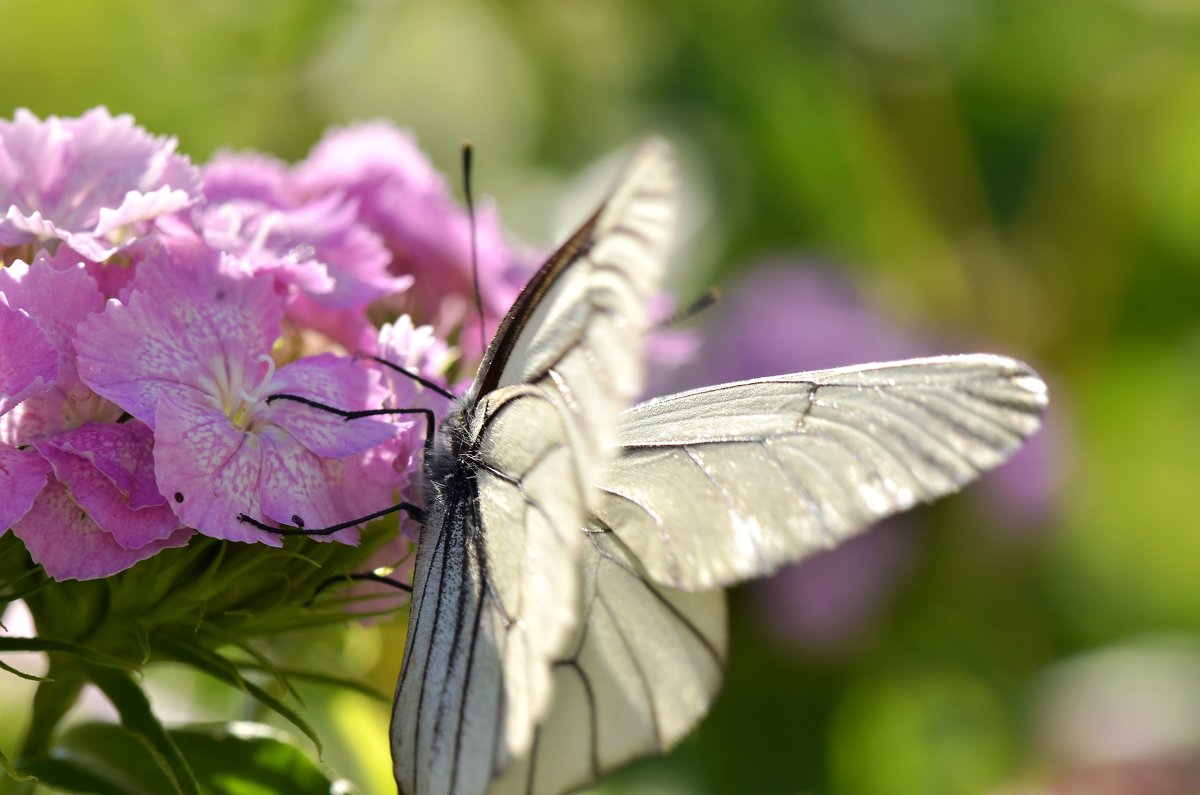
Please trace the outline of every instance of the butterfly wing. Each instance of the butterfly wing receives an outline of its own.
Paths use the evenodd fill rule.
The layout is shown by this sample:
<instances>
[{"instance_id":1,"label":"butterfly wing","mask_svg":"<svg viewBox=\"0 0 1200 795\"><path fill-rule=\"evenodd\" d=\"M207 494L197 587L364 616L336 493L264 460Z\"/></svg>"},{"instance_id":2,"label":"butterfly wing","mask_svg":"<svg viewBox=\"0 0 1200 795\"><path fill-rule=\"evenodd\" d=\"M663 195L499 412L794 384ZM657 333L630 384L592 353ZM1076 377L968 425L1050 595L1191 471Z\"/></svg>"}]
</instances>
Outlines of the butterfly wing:
<instances>
[{"instance_id":1,"label":"butterfly wing","mask_svg":"<svg viewBox=\"0 0 1200 795\"><path fill-rule=\"evenodd\" d=\"M548 261L521 294L499 329L468 395L487 395L502 387L536 384L571 416L572 442L586 482L591 484L615 448L618 414L641 394L644 373L643 338L650 325L648 305L663 283L676 213L677 174L674 158L665 142L651 138L636 153L608 200Z\"/></svg>"},{"instance_id":2,"label":"butterfly wing","mask_svg":"<svg viewBox=\"0 0 1200 795\"><path fill-rule=\"evenodd\" d=\"M463 404L446 418L429 471L434 486L429 517L419 542L408 641L394 705L391 735L397 782L402 793L477 793L532 746L535 727L550 705L554 664L578 625L582 527L594 494L593 479L613 452L619 413L641 389L642 337L648 325L646 304L661 280L674 205L674 164L664 145L653 141L640 151L609 200L541 267L506 317Z\"/></svg>"},{"instance_id":3,"label":"butterfly wing","mask_svg":"<svg viewBox=\"0 0 1200 795\"><path fill-rule=\"evenodd\" d=\"M752 380L687 392L650 401L624 412L620 435L623 451L601 479L603 496L596 515L627 545L655 581L686 589L704 589L762 575L833 545L882 517L949 493L1003 462L1038 428L1047 399L1045 385L1028 366L1010 359L985 354L912 360Z\"/></svg>"},{"instance_id":4,"label":"butterfly wing","mask_svg":"<svg viewBox=\"0 0 1200 795\"><path fill-rule=\"evenodd\" d=\"M720 686L725 666L727 643L725 597L723 591L686 592L654 584L644 574L635 558L610 529L588 528L583 551L583 606L579 625L566 653L554 663L554 702L538 728L530 753L506 772L493 791L497 793L554 794L589 786L611 771L640 756L668 751L700 720Z\"/></svg>"}]
</instances>

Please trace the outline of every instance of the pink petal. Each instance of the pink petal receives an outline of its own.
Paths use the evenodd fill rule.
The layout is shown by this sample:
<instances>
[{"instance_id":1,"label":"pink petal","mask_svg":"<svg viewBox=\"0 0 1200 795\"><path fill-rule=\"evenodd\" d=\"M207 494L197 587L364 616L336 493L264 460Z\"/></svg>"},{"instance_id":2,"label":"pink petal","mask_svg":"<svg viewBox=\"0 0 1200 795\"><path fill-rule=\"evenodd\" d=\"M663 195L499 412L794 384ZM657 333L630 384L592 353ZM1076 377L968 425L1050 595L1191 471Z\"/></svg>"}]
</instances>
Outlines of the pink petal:
<instances>
[{"instance_id":1,"label":"pink petal","mask_svg":"<svg viewBox=\"0 0 1200 795\"><path fill-rule=\"evenodd\" d=\"M75 500L66 486L53 480L41 492L30 511L11 528L24 543L34 561L42 565L50 577L57 580L85 580L109 576L153 555L165 548L184 546L192 534L192 530L180 529L166 538L132 550L121 547L111 535L104 531Z\"/></svg>"},{"instance_id":2,"label":"pink petal","mask_svg":"<svg viewBox=\"0 0 1200 795\"><path fill-rule=\"evenodd\" d=\"M190 205L194 200L186 191L173 189L167 185L147 193L129 191L117 209L104 208L99 211L99 219L94 231L95 236L108 236L111 232L162 216L172 214Z\"/></svg>"},{"instance_id":3,"label":"pink petal","mask_svg":"<svg viewBox=\"0 0 1200 795\"><path fill-rule=\"evenodd\" d=\"M214 396L219 390L212 380L215 369L228 374L257 372L263 366L258 360L278 337L283 305L268 276L234 276L229 265L222 266L208 257L181 261L164 252L141 263L128 299L124 305L111 300L103 313L89 318L78 328L77 346L81 378L92 388L153 427L156 401L164 395L179 398L192 389Z\"/></svg>"},{"instance_id":4,"label":"pink petal","mask_svg":"<svg viewBox=\"0 0 1200 795\"><path fill-rule=\"evenodd\" d=\"M59 435L39 446L44 451L47 447L88 461L126 498L133 509L165 505L167 500L158 492L153 469L153 434L147 425L137 421L122 423L88 423L78 428Z\"/></svg>"},{"instance_id":5,"label":"pink petal","mask_svg":"<svg viewBox=\"0 0 1200 795\"><path fill-rule=\"evenodd\" d=\"M62 248L54 257L41 252L30 265L18 260L0 271L0 291L6 295L13 306L24 310L35 319L57 351L59 372L58 383L69 389L76 379L75 360L73 343L77 326L85 319L103 309L104 300L94 279L87 273L85 264L69 249Z\"/></svg>"},{"instance_id":6,"label":"pink petal","mask_svg":"<svg viewBox=\"0 0 1200 795\"><path fill-rule=\"evenodd\" d=\"M224 415L201 402L192 394L179 399L164 397L159 404L154 453L157 484L182 522L208 536L235 541L260 542L275 546L282 545L279 536L261 531L237 521L239 513L261 518L260 496L263 455L258 437L234 427Z\"/></svg>"},{"instance_id":7,"label":"pink petal","mask_svg":"<svg viewBox=\"0 0 1200 795\"><path fill-rule=\"evenodd\" d=\"M347 421L333 414L291 401L274 401L263 413L263 418L284 428L300 443L310 451L324 458L335 458L360 452L391 439L398 429L411 426L412 420L400 420L395 423L366 418ZM381 407L382 392L378 384L378 374L344 357L323 354L294 362L278 370L269 388L272 394L284 393L300 395L333 407L349 410Z\"/></svg>"},{"instance_id":8,"label":"pink petal","mask_svg":"<svg viewBox=\"0 0 1200 795\"><path fill-rule=\"evenodd\" d=\"M66 452L51 442L42 442L36 447L51 465L58 481L67 487L74 499L90 516L97 526L106 532L124 549L139 549L149 544L169 538L182 525L163 500L157 506L135 509L131 507L127 496L102 472L86 458Z\"/></svg>"},{"instance_id":9,"label":"pink petal","mask_svg":"<svg viewBox=\"0 0 1200 795\"><path fill-rule=\"evenodd\" d=\"M348 507L340 488L343 484L331 477L325 466L325 461L307 450L281 430L261 437L264 454L262 478L262 514L279 523L294 524L299 517L305 527L316 528L326 527L364 515ZM337 541L350 544L358 544L358 531L352 527L329 536L313 536L318 540ZM374 508L384 508L385 500Z\"/></svg>"},{"instance_id":10,"label":"pink petal","mask_svg":"<svg viewBox=\"0 0 1200 795\"><path fill-rule=\"evenodd\" d=\"M37 322L24 313L9 306L3 293L0 293L0 360L0 415L4 414L28 397L49 388L57 378L59 369L57 352Z\"/></svg>"},{"instance_id":11,"label":"pink petal","mask_svg":"<svg viewBox=\"0 0 1200 795\"><path fill-rule=\"evenodd\" d=\"M36 497L45 485L50 471L48 463L33 451L22 451L8 445L0 444L0 494L4 495L0 502L0 536L30 510Z\"/></svg>"}]
</instances>

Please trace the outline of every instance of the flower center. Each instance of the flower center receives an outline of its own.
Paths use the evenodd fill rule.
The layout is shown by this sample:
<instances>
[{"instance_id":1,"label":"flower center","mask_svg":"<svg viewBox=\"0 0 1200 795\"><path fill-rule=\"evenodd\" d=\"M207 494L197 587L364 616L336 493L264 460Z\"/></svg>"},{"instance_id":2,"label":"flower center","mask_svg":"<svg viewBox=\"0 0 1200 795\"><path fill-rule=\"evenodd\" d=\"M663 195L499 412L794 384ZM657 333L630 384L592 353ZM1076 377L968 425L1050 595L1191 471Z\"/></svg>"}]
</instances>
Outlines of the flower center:
<instances>
[{"instance_id":1,"label":"flower center","mask_svg":"<svg viewBox=\"0 0 1200 795\"><path fill-rule=\"evenodd\" d=\"M272 357L263 353L254 361L266 363L266 368L262 375L252 384L248 382L248 375L239 365L235 368L216 367L217 380L212 385L214 395L220 402L222 411L234 426L245 431L253 430L253 423L270 393L269 388L275 373L276 366Z\"/></svg>"}]
</instances>

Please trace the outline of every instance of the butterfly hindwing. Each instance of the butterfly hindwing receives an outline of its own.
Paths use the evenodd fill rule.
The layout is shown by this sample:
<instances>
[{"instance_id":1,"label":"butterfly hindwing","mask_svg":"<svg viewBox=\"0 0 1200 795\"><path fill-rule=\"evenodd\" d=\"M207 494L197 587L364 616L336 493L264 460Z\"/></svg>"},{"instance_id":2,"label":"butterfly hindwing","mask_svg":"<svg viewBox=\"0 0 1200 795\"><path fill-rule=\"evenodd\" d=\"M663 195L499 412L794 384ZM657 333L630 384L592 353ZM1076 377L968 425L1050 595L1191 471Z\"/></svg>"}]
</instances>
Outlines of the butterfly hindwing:
<instances>
[{"instance_id":1,"label":"butterfly hindwing","mask_svg":"<svg viewBox=\"0 0 1200 795\"><path fill-rule=\"evenodd\" d=\"M723 679L727 646L725 596L722 591L686 592L657 585L647 578L630 552L609 529L588 527L584 546L581 621L563 656L554 663L554 703L538 729L531 751L496 784L495 793L551 795L591 785L609 772L641 756L664 752L674 746L703 716Z\"/></svg>"},{"instance_id":2,"label":"butterfly hindwing","mask_svg":"<svg viewBox=\"0 0 1200 795\"><path fill-rule=\"evenodd\" d=\"M622 453L605 472L597 515L625 542L655 581L689 590L726 585L764 574L833 545L882 517L950 493L1003 462L1038 428L1046 400L1045 385L1024 363L994 355L966 355L913 360L766 378L700 389L649 401L624 413L620 434Z\"/></svg>"}]
</instances>

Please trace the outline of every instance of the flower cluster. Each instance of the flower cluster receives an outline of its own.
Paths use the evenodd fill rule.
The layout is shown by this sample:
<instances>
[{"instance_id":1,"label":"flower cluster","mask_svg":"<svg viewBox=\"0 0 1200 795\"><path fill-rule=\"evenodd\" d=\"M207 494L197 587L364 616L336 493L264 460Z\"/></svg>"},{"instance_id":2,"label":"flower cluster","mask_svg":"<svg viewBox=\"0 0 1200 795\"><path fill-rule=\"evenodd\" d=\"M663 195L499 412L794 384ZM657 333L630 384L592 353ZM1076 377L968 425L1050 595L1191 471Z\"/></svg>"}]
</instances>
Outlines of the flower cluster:
<instances>
[{"instance_id":1,"label":"flower cluster","mask_svg":"<svg viewBox=\"0 0 1200 795\"><path fill-rule=\"evenodd\" d=\"M0 536L11 529L49 576L57 580L104 578L200 533L211 538L279 545L280 537L237 520L242 513L268 524L334 525L396 503L410 483L425 428L410 417L352 420L274 395L285 394L341 409L442 407L440 399L403 374L376 366L354 353L378 356L430 378L445 378L455 356L476 357L478 319L471 310L470 221L410 135L380 122L330 132L302 163L292 166L262 155L223 153L199 169L177 151L174 139L156 137L100 107L75 118L38 118L24 110L0 124L0 493ZM494 208L484 205L475 219L485 323L494 323L528 274L528 258L505 245ZM355 544L358 531L347 528L328 539Z\"/></svg>"}]
</instances>

